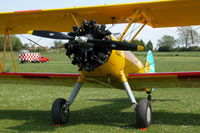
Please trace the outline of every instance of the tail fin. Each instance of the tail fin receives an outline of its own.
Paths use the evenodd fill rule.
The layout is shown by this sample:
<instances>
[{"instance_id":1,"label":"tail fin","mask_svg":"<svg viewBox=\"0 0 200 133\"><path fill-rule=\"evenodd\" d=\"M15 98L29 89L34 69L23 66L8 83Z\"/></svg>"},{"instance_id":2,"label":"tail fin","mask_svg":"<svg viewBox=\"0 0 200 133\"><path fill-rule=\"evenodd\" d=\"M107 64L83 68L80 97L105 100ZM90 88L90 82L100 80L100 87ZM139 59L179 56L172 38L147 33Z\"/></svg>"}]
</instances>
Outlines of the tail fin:
<instances>
[{"instance_id":1,"label":"tail fin","mask_svg":"<svg viewBox=\"0 0 200 133\"><path fill-rule=\"evenodd\" d=\"M149 73L153 72L151 73L155 72L155 65L152 51L150 49L147 54L147 59L145 68L146 72L151 72Z\"/></svg>"},{"instance_id":2,"label":"tail fin","mask_svg":"<svg viewBox=\"0 0 200 133\"><path fill-rule=\"evenodd\" d=\"M146 72L152 73L155 72L155 65L152 51L150 49L147 54L147 59L145 68ZM150 93L156 89L154 88L146 88L146 92L149 93Z\"/></svg>"}]
</instances>

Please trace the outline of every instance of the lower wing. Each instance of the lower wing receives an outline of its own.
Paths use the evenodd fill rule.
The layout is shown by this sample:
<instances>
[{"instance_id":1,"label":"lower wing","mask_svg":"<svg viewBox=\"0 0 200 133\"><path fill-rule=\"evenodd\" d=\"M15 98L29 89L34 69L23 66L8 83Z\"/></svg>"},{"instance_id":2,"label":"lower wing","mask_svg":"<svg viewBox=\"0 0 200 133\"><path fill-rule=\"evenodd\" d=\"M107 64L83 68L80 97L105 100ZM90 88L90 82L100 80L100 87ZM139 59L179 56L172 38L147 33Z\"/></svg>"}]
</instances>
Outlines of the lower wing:
<instances>
[{"instance_id":1,"label":"lower wing","mask_svg":"<svg viewBox=\"0 0 200 133\"><path fill-rule=\"evenodd\" d=\"M60 85L69 86L73 86L77 79L78 79L79 75L79 74L72 73L68 74L58 73L10 73L2 72L4 73L0 73L0 83L17 84L24 84L47 85Z\"/></svg>"},{"instance_id":2,"label":"lower wing","mask_svg":"<svg viewBox=\"0 0 200 133\"><path fill-rule=\"evenodd\" d=\"M7 72L4 72L0 73L0 83L11 84L22 84L41 85L51 85L60 86L73 87L77 80L80 74L76 73L15 73ZM94 78L87 78L85 82L84 80L84 86L89 87L101 88L102 87L114 87L105 82L104 84L104 80L102 81L99 80Z\"/></svg>"},{"instance_id":3,"label":"lower wing","mask_svg":"<svg viewBox=\"0 0 200 133\"><path fill-rule=\"evenodd\" d=\"M130 74L128 75L129 83L133 89L136 88L171 88L175 87L180 88L200 88L200 72L172 72L168 73L144 73L140 74L136 73ZM15 84L24 84L45 85L57 85L73 87L74 85L77 80L79 76L79 74L75 73L0 73L0 83ZM110 85L103 80L97 80L93 78L89 78L83 83L87 85L85 86L98 87L112 87L119 88L120 83L116 81L112 86L112 82Z\"/></svg>"},{"instance_id":4,"label":"lower wing","mask_svg":"<svg viewBox=\"0 0 200 133\"><path fill-rule=\"evenodd\" d=\"M129 84L130 84L132 88L174 88L172 87L179 88L200 88L200 73L199 71L197 72L176 72L158 73L148 73L138 74L132 73L134 74L129 74L128 79L129 77Z\"/></svg>"}]
</instances>

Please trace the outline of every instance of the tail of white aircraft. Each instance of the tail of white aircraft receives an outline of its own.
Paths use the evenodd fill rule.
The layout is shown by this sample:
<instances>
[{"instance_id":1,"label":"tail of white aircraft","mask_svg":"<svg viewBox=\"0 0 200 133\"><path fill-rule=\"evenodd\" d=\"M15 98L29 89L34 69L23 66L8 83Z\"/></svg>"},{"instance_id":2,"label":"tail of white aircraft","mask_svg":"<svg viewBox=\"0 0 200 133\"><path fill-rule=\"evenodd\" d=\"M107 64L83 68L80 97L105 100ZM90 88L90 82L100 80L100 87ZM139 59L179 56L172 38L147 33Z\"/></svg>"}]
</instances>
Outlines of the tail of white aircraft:
<instances>
[{"instance_id":1,"label":"tail of white aircraft","mask_svg":"<svg viewBox=\"0 0 200 133\"><path fill-rule=\"evenodd\" d=\"M146 72L150 72L151 73L155 72L155 66L153 54L151 50L149 50L147 54L146 66L145 67Z\"/></svg>"}]
</instances>

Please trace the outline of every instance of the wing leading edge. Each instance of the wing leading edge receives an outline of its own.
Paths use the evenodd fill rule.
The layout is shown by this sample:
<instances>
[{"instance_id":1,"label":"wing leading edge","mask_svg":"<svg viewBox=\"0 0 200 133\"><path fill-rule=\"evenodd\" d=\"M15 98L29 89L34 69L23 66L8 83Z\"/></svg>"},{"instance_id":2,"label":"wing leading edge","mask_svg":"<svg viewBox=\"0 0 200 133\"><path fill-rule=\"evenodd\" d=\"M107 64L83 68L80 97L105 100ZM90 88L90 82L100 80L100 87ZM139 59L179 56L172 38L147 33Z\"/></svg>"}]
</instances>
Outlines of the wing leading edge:
<instances>
[{"instance_id":1,"label":"wing leading edge","mask_svg":"<svg viewBox=\"0 0 200 133\"><path fill-rule=\"evenodd\" d=\"M72 74L54 73L0 73L0 83L17 84L27 84L44 85L55 85L70 86L74 86L74 84L78 78L79 76L79 74Z\"/></svg>"},{"instance_id":2,"label":"wing leading edge","mask_svg":"<svg viewBox=\"0 0 200 133\"><path fill-rule=\"evenodd\" d=\"M80 75L81 74L75 73L17 73L7 72L4 72L0 73L0 83L11 84L21 84L40 85L51 85L58 86L73 87L77 81L77 80ZM84 82L84 86L89 87L101 88L102 87L112 87L112 86L105 82L105 83L98 80L94 77L92 78L86 78L86 80ZM103 77L102 79L104 79Z\"/></svg>"},{"instance_id":3,"label":"wing leading edge","mask_svg":"<svg viewBox=\"0 0 200 133\"><path fill-rule=\"evenodd\" d=\"M108 24L127 23L130 21L128 20L139 8L140 13L135 22L140 23L144 22L144 19L147 23L147 25L154 27L166 27L181 26L196 25L200 25L200 17L198 17L200 13L199 7L200 7L200 0L161 0L159 1L141 2L124 4L106 5L97 6L81 7L66 8L60 9L43 10L21 11L0 13L0 21L1 19L0 28L0 34L5 34L5 31L8 30L10 34L26 34L30 30L46 30L62 32L68 32L72 31L72 26L75 25L73 18L74 15L78 20L82 21L84 19L88 20L95 19L98 23L103 24Z\"/></svg>"},{"instance_id":4,"label":"wing leading edge","mask_svg":"<svg viewBox=\"0 0 200 133\"><path fill-rule=\"evenodd\" d=\"M172 72L170 73L150 73L136 74L138 73L130 74L128 75L129 83L133 89L136 88L200 88L200 72ZM79 76L79 74L73 73L75 74L69 73L71 74L61 73L0 73L0 83L17 84L24 84L45 85L57 85L73 87ZM103 83L97 81L93 79L89 79L85 82L87 87L92 85L92 88L96 83L96 86L103 87L108 87L110 86L105 83L107 82ZM116 80L115 84L119 83Z\"/></svg>"},{"instance_id":5,"label":"wing leading edge","mask_svg":"<svg viewBox=\"0 0 200 133\"><path fill-rule=\"evenodd\" d=\"M169 73L152 73L134 74L129 74L129 82L131 86L131 87L136 88L200 88L200 72L173 72Z\"/></svg>"}]
</instances>

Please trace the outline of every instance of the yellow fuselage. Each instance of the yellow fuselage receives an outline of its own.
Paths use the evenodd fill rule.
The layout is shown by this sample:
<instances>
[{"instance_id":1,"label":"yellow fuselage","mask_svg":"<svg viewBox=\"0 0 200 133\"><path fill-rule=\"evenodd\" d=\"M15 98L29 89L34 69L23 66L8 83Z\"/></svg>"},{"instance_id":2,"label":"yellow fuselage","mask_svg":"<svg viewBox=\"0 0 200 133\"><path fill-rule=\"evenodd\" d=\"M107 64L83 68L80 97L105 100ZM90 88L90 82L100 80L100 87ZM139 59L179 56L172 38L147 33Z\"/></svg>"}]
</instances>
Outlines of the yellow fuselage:
<instances>
[{"instance_id":1,"label":"yellow fuselage","mask_svg":"<svg viewBox=\"0 0 200 133\"><path fill-rule=\"evenodd\" d=\"M95 69L93 72L84 72L85 76L88 77L114 77L119 78L121 77L120 72L123 71L124 71L125 75L128 76L128 74L133 73L144 73L145 71L144 65L141 62L133 53L129 51L125 51L113 50L111 55L107 62L104 64Z\"/></svg>"}]
</instances>

